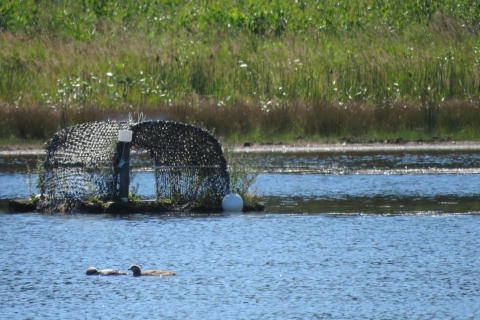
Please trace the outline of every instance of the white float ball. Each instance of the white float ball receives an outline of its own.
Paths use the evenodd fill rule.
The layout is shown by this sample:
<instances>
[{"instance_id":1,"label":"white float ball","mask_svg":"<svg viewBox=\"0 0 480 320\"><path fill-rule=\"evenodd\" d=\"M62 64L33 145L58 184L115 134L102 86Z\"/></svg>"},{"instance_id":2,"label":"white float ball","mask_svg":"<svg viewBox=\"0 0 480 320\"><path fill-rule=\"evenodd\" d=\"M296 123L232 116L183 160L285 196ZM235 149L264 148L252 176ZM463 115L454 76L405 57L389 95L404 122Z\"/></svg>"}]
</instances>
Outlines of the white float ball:
<instances>
[{"instance_id":1,"label":"white float ball","mask_svg":"<svg viewBox=\"0 0 480 320\"><path fill-rule=\"evenodd\" d=\"M243 201L241 197L238 194L234 193L229 193L223 198L222 203L222 207L224 211L229 212L241 212L243 208Z\"/></svg>"}]
</instances>

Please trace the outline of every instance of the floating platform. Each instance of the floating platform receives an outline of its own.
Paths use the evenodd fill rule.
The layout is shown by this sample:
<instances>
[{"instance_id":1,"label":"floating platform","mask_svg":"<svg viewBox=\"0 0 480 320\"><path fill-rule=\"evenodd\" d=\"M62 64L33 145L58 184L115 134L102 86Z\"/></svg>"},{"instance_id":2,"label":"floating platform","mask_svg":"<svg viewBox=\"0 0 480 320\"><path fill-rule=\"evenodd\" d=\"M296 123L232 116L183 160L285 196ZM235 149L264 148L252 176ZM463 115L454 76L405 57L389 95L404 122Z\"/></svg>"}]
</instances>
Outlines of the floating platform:
<instances>
[{"instance_id":1,"label":"floating platform","mask_svg":"<svg viewBox=\"0 0 480 320\"><path fill-rule=\"evenodd\" d=\"M200 207L188 204L182 206L176 205L175 206L154 201L119 202L100 202L82 201L73 206L60 205L53 210L44 213L77 213L100 214L128 214L143 213L158 214L181 213L223 213L222 205L210 206L204 206ZM29 199L13 199L8 202L8 213L24 213L37 211L36 202ZM242 212L249 212L264 211L266 206L262 203L257 203L252 206L244 206Z\"/></svg>"}]
</instances>

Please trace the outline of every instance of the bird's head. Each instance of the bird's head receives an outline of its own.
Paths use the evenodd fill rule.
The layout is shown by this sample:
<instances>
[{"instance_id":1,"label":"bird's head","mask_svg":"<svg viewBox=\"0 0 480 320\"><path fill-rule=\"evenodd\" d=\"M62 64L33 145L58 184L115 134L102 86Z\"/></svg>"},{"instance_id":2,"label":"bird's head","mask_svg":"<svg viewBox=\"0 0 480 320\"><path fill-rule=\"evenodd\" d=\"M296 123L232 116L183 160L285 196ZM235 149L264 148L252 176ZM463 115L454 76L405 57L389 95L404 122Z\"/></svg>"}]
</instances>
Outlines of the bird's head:
<instances>
[{"instance_id":1,"label":"bird's head","mask_svg":"<svg viewBox=\"0 0 480 320\"><path fill-rule=\"evenodd\" d=\"M139 265L137 264L133 264L133 266L132 264L128 270L132 271L134 275L135 274L139 274L141 273L141 269Z\"/></svg>"},{"instance_id":2,"label":"bird's head","mask_svg":"<svg viewBox=\"0 0 480 320\"><path fill-rule=\"evenodd\" d=\"M88 268L87 267L86 274L87 275L93 275L97 273L99 271L94 267L93 266Z\"/></svg>"}]
</instances>

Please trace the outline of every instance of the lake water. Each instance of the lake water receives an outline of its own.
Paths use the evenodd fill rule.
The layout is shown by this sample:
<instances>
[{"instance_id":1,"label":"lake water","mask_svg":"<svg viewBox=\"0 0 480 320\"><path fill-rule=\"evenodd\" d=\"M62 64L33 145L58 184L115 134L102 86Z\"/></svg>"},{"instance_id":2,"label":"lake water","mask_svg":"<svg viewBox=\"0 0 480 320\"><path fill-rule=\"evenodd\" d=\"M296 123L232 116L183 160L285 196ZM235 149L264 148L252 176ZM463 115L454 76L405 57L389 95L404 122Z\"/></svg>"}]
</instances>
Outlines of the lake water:
<instances>
[{"instance_id":1,"label":"lake water","mask_svg":"<svg viewBox=\"0 0 480 320\"><path fill-rule=\"evenodd\" d=\"M245 160L254 163L260 173L255 186L266 204L266 212L243 214L213 214L204 217L140 215L88 215L84 214L48 215L35 213L6 214L6 199L28 196L26 165L35 166L35 156L0 156L0 262L1 318L30 319L86 318L93 319L155 318L168 319L346 319L357 318L380 319L480 319L480 208L479 204L480 170L480 151L441 152L327 153L281 153L245 154ZM116 277L85 276L86 267L127 269L134 262L146 267L176 270L179 276L165 278L120 276ZM146 198L153 198L153 177L144 158L138 157L133 164L140 194Z\"/></svg>"}]
</instances>

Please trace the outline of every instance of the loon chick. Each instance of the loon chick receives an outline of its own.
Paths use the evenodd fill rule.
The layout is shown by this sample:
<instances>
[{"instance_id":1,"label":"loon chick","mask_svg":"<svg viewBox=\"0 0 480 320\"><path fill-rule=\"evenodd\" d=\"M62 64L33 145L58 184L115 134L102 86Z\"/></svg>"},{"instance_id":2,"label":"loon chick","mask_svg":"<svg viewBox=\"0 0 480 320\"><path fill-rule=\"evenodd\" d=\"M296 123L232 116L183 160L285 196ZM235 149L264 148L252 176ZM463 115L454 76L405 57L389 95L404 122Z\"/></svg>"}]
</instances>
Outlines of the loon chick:
<instances>
[{"instance_id":1,"label":"loon chick","mask_svg":"<svg viewBox=\"0 0 480 320\"><path fill-rule=\"evenodd\" d=\"M127 273L117 270L110 269L106 269L98 270L97 268L93 267L89 267L86 271L86 275L99 275L103 276L114 275L127 275Z\"/></svg>"},{"instance_id":2,"label":"loon chick","mask_svg":"<svg viewBox=\"0 0 480 320\"><path fill-rule=\"evenodd\" d=\"M176 275L178 274L174 271L160 270L146 270L142 271L139 265L135 264L134 264L127 270L131 270L133 272L133 276L169 276Z\"/></svg>"}]
</instances>

